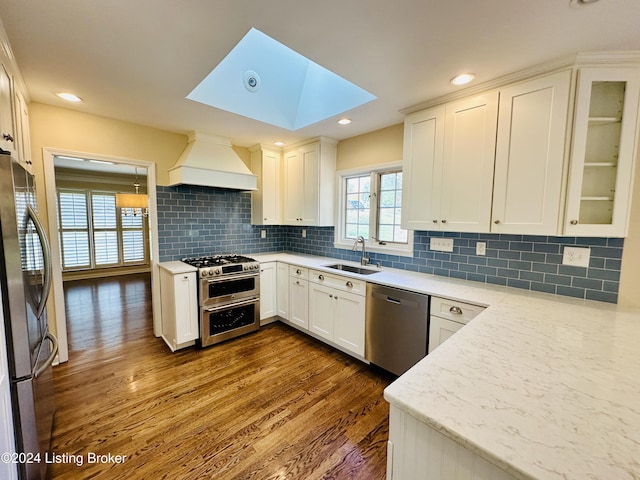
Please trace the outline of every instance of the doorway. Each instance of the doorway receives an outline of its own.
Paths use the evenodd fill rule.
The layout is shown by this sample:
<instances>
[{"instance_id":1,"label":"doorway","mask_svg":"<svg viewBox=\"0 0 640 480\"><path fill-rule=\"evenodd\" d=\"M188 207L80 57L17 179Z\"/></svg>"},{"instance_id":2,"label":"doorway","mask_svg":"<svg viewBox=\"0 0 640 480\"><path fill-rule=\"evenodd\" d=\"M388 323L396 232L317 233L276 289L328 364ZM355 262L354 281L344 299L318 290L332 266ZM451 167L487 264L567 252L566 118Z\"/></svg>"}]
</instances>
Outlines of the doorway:
<instances>
[{"instance_id":1,"label":"doorway","mask_svg":"<svg viewBox=\"0 0 640 480\"><path fill-rule=\"evenodd\" d=\"M49 238L51 245L53 282L48 311L50 328L56 333L59 341L58 363L63 363L69 360L69 350L62 266L63 262L61 240L57 227L59 223L57 200L58 185L56 179L56 162L59 166L63 160L70 158L82 159L83 167L93 172L96 177L104 176L108 174L133 174L146 171L146 190L148 194L148 241L149 263L146 269L150 271L150 277L153 319L153 331L157 337L160 333L160 307L159 280L156 266L158 255L156 212L156 174L155 163L142 160L119 158L89 153L48 148L44 148L43 153L46 194L46 207L49 230ZM133 186L129 185L126 189L131 190Z\"/></svg>"}]
</instances>

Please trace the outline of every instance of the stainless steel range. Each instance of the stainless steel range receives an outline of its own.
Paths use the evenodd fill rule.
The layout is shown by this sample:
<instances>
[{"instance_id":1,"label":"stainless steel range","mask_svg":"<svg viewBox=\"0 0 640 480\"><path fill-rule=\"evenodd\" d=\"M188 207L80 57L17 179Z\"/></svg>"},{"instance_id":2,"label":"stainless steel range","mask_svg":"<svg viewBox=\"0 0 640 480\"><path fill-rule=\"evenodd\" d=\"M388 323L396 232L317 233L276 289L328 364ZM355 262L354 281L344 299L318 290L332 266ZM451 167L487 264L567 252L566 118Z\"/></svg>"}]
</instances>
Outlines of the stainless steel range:
<instances>
[{"instance_id":1,"label":"stainless steel range","mask_svg":"<svg viewBox=\"0 0 640 480\"><path fill-rule=\"evenodd\" d=\"M259 279L259 263L252 258L236 255L217 255L194 258L184 258L182 261L197 268L199 277L198 294L200 313L200 345L204 347L218 343L240 335L258 330L260 326Z\"/></svg>"}]
</instances>

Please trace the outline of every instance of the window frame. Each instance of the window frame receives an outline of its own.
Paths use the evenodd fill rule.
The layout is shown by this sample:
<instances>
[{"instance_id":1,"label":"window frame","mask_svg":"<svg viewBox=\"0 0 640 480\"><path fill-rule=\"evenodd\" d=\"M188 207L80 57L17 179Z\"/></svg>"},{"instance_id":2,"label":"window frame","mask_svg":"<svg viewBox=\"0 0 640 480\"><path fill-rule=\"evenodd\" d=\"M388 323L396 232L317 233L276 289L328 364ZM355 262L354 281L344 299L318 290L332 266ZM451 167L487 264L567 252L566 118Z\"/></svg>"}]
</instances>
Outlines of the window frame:
<instances>
[{"instance_id":1,"label":"window frame","mask_svg":"<svg viewBox=\"0 0 640 480\"><path fill-rule=\"evenodd\" d=\"M150 265L149 230L149 223L146 217L141 216L142 223L140 227L132 227L123 225L122 219L123 213L121 208L116 208L116 228L104 228L95 226L93 198L96 195L115 196L115 191L61 187L56 190L58 230L61 254L61 272L70 272L85 271ZM84 195L86 208L87 228L63 229L61 225L60 199L60 193L71 193ZM64 267L64 243L61 236L63 231L75 231L88 232L89 264L81 266ZM96 232L112 232L116 231L118 254L118 260L114 263L96 264L95 240L94 236ZM124 233L133 231L141 231L143 244L143 258L139 260L124 261Z\"/></svg>"},{"instance_id":2,"label":"window frame","mask_svg":"<svg viewBox=\"0 0 640 480\"><path fill-rule=\"evenodd\" d=\"M379 184L378 179L380 174L398 170L402 171L402 162L393 162L371 166L343 170L336 172L336 180L337 186L336 190L338 198L337 205L336 220L334 230L334 248L351 250L354 244L353 240L346 237L345 225L346 209L346 179L351 177L369 175L376 178L375 183L372 177L372 186L376 186L375 192L379 194ZM389 243L382 245L371 237L365 239L366 249L369 252L379 253L407 257L413 257L414 251L414 232L408 229L407 239L407 243ZM377 228L378 200L376 197L376 202L375 213L370 215L370 226L375 222L375 228ZM370 228L370 235L373 230Z\"/></svg>"}]
</instances>

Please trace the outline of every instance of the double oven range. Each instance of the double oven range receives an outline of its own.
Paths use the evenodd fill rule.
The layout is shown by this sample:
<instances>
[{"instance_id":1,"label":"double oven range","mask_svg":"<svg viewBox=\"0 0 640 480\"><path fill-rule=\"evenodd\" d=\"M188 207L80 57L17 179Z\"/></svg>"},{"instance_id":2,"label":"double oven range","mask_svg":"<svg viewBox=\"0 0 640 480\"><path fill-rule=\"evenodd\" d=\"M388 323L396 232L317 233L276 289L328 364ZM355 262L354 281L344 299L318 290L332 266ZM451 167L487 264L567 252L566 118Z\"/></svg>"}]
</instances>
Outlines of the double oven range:
<instances>
[{"instance_id":1,"label":"double oven range","mask_svg":"<svg viewBox=\"0 0 640 480\"><path fill-rule=\"evenodd\" d=\"M203 348L259 329L260 325L259 278L260 267L257 261L251 258L237 255L218 255L212 256L182 259L182 261L198 269L198 291L200 334L200 344Z\"/></svg>"}]
</instances>

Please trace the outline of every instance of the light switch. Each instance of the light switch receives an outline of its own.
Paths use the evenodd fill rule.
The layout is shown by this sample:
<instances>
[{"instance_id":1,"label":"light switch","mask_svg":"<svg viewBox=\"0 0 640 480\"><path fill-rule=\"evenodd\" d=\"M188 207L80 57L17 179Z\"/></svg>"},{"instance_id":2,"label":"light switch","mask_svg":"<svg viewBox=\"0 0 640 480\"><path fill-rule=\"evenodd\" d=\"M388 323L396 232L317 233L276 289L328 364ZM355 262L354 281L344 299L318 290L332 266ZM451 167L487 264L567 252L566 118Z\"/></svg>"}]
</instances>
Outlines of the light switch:
<instances>
[{"instance_id":1,"label":"light switch","mask_svg":"<svg viewBox=\"0 0 640 480\"><path fill-rule=\"evenodd\" d=\"M266 238L266 230L261 230L261 238L264 238L262 239Z\"/></svg>"},{"instance_id":2,"label":"light switch","mask_svg":"<svg viewBox=\"0 0 640 480\"><path fill-rule=\"evenodd\" d=\"M476 245L476 255L482 256L486 255L486 242L477 242Z\"/></svg>"},{"instance_id":3,"label":"light switch","mask_svg":"<svg viewBox=\"0 0 640 480\"><path fill-rule=\"evenodd\" d=\"M430 240L430 250L434 251L453 252L453 238L446 238L432 237Z\"/></svg>"}]
</instances>

